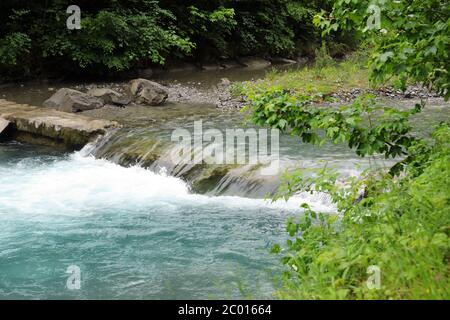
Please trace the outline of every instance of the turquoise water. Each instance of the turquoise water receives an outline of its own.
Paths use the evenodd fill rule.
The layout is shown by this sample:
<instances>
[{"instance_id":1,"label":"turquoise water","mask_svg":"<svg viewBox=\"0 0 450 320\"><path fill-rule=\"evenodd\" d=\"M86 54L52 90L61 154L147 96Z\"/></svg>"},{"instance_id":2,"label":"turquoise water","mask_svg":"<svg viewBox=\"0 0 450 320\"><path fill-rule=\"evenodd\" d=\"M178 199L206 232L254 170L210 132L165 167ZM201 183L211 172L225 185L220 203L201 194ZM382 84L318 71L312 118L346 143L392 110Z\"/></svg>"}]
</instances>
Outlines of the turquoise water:
<instances>
[{"instance_id":1,"label":"turquoise water","mask_svg":"<svg viewBox=\"0 0 450 320\"><path fill-rule=\"evenodd\" d=\"M284 227L287 216L301 216L300 204L306 201L316 210L329 212L334 210L325 197L318 195L299 195L289 201L272 204L262 199L259 190L253 190L249 184L226 176L225 182L230 181L226 196L192 194L187 183L162 171L157 173L138 167L122 167L110 161L90 157L86 151L66 154L54 150L15 143L0 143L0 299L197 299L220 298L270 298L275 290L282 267L278 257L269 253L271 246L276 243L283 244L287 237ZM172 105L162 108L127 108L111 112L101 109L89 115L117 119L126 126L109 141L121 144L118 155L126 149L139 148L151 138L168 139L174 127L188 128L194 120L203 119L206 125L219 128L242 126L242 117L209 107ZM281 136L280 159L282 168L299 167L322 167L326 163L345 174L356 174L369 165L388 167L392 162L372 159L361 159L345 146L324 145L321 149L306 145L291 137ZM439 102L429 106L412 122L417 128L431 130L432 125L449 118L448 103ZM6 97L17 101L35 103L48 95L47 89L30 93L19 87L16 93ZM72 266L78 266L81 278L80 288L73 290L66 285L71 274L65 272ZM414 102L404 101L405 106L411 106Z\"/></svg>"},{"instance_id":2,"label":"turquoise water","mask_svg":"<svg viewBox=\"0 0 450 320\"><path fill-rule=\"evenodd\" d=\"M273 292L275 275L280 273L279 257L269 254L271 245L285 241L284 223L287 216L300 214L298 207L301 199L271 204L262 199L250 199L235 197L213 197L191 194L187 185L181 180L161 173L157 174L139 167L124 168L107 161L84 156L82 152L67 154L15 143L0 144L0 298L38 299L71 298L92 299L140 298L155 299L243 298L269 298ZM79 266L81 278L80 290L69 290L66 285L68 277L67 268L72 265ZM317 209L331 210L326 201L310 196Z\"/></svg>"}]
</instances>

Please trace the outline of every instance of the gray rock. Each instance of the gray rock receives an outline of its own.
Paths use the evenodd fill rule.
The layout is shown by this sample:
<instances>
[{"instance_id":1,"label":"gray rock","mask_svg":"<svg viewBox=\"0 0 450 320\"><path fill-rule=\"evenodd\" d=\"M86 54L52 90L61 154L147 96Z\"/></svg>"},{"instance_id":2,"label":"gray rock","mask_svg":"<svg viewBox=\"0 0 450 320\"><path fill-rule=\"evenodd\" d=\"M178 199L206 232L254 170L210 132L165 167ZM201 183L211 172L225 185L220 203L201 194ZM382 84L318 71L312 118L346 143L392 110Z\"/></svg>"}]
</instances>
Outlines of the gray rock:
<instances>
[{"instance_id":1,"label":"gray rock","mask_svg":"<svg viewBox=\"0 0 450 320\"><path fill-rule=\"evenodd\" d=\"M297 57L296 62L301 66L303 66L309 63L307 62L309 61L307 57L306 57L301 56Z\"/></svg>"},{"instance_id":2,"label":"gray rock","mask_svg":"<svg viewBox=\"0 0 450 320\"><path fill-rule=\"evenodd\" d=\"M218 87L220 88L225 89L231 86L231 81L227 78L222 78L220 82L218 83Z\"/></svg>"},{"instance_id":3,"label":"gray rock","mask_svg":"<svg viewBox=\"0 0 450 320\"><path fill-rule=\"evenodd\" d=\"M7 128L10 123L11 122L5 119L1 118L0 119L0 134Z\"/></svg>"},{"instance_id":4,"label":"gray rock","mask_svg":"<svg viewBox=\"0 0 450 320\"><path fill-rule=\"evenodd\" d=\"M120 128L118 122L92 118L82 115L58 111L56 110L12 102L0 99L0 119L5 119L13 124L13 136L15 140L41 144L45 144L49 141L59 144L63 144L71 148L80 149L87 143L91 141L100 135L103 135L110 130Z\"/></svg>"},{"instance_id":5,"label":"gray rock","mask_svg":"<svg viewBox=\"0 0 450 320\"><path fill-rule=\"evenodd\" d=\"M250 69L263 69L271 66L271 62L267 60L257 57L243 57L245 58L240 58L239 61L242 65Z\"/></svg>"},{"instance_id":6,"label":"gray rock","mask_svg":"<svg viewBox=\"0 0 450 320\"><path fill-rule=\"evenodd\" d=\"M149 80L143 79L133 79L129 85L128 90L133 100L136 104L154 106L162 105L168 97L169 92L167 88L155 82Z\"/></svg>"},{"instance_id":7,"label":"gray rock","mask_svg":"<svg viewBox=\"0 0 450 320\"><path fill-rule=\"evenodd\" d=\"M271 60L273 64L287 65L296 64L297 62L298 61L286 58L278 57L273 57Z\"/></svg>"},{"instance_id":8,"label":"gray rock","mask_svg":"<svg viewBox=\"0 0 450 320\"><path fill-rule=\"evenodd\" d=\"M226 59L228 60L224 60L220 61L220 64L221 68L227 69L234 68L238 68L242 66L235 60Z\"/></svg>"},{"instance_id":9,"label":"gray rock","mask_svg":"<svg viewBox=\"0 0 450 320\"><path fill-rule=\"evenodd\" d=\"M102 100L104 104L108 104L119 105L121 106L129 104L131 101L131 99L125 95L117 92L111 89L105 88L95 88L97 89L92 89L87 92L88 95L98 98Z\"/></svg>"},{"instance_id":10,"label":"gray rock","mask_svg":"<svg viewBox=\"0 0 450 320\"><path fill-rule=\"evenodd\" d=\"M220 65L216 63L204 63L203 65L202 63L201 69L205 71L216 71L222 69L221 65Z\"/></svg>"},{"instance_id":11,"label":"gray rock","mask_svg":"<svg viewBox=\"0 0 450 320\"><path fill-rule=\"evenodd\" d=\"M60 111L69 112L78 112L88 110L101 108L104 104L102 100L79 91L67 88L60 89L53 95L43 103L43 106L56 109Z\"/></svg>"}]
</instances>

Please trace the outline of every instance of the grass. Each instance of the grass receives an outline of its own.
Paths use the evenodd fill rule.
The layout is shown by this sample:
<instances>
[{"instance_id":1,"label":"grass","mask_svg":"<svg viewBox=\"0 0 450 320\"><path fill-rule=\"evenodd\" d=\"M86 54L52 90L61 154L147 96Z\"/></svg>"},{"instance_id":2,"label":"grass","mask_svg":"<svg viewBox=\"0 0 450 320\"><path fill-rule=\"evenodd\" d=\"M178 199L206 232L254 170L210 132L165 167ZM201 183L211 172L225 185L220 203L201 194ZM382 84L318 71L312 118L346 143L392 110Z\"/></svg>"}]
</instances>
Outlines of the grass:
<instances>
[{"instance_id":1,"label":"grass","mask_svg":"<svg viewBox=\"0 0 450 320\"><path fill-rule=\"evenodd\" d=\"M294 93L305 94L316 94L327 95L343 91L348 91L355 88L364 89L374 88L368 81L367 52L355 52L342 62L336 62L327 58L316 58L316 64L299 69L280 71L273 69L266 74L265 78L255 81L236 83L232 88L232 95L245 95L249 92L264 91L274 87L282 89L286 89Z\"/></svg>"}]
</instances>

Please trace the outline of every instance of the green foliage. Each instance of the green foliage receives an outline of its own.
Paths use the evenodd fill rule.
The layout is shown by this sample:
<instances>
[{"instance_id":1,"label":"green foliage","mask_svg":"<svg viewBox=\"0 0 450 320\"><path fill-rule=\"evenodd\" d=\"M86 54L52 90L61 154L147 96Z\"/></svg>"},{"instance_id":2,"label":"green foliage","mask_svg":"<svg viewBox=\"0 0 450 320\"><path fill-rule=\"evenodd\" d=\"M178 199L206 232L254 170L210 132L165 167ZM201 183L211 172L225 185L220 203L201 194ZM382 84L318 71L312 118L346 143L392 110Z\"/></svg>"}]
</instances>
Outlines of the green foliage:
<instances>
[{"instance_id":1,"label":"green foliage","mask_svg":"<svg viewBox=\"0 0 450 320\"><path fill-rule=\"evenodd\" d=\"M24 75L17 66L24 66L37 74L48 69L61 72L94 73L98 74L128 70L137 66L151 63L162 64L168 56L183 56L190 53L194 45L187 37L180 36L176 29L176 17L166 10L161 9L156 1L149 0L129 1L99 1L94 4L82 1L77 4L81 6L81 30L68 30L66 26L68 15L65 10L72 2L61 0L28 2L6 1L2 2L0 16L5 23L0 28L0 34L9 34L0 41L0 68L20 77Z\"/></svg>"},{"instance_id":2,"label":"green foliage","mask_svg":"<svg viewBox=\"0 0 450 320\"><path fill-rule=\"evenodd\" d=\"M323 43L321 47L315 50L315 69L313 70L320 70L323 68L333 66L335 63L334 59L331 57L325 43Z\"/></svg>"},{"instance_id":3,"label":"green foliage","mask_svg":"<svg viewBox=\"0 0 450 320\"><path fill-rule=\"evenodd\" d=\"M82 23L82 32L69 30L59 31L43 36L43 57L56 57L61 56L72 61L82 68L101 69L116 71L128 70L142 60L160 64L164 63L165 56L172 50L188 53L192 48L193 44L177 35L174 31L161 28L158 24L158 11L153 11L149 13L113 12L102 10L96 15L83 18Z\"/></svg>"},{"instance_id":4,"label":"green foliage","mask_svg":"<svg viewBox=\"0 0 450 320\"><path fill-rule=\"evenodd\" d=\"M25 34L20 32L17 32L6 35L3 39L0 39L0 65L7 66L15 66L20 62L24 62L24 61L30 52L31 44L31 39Z\"/></svg>"},{"instance_id":5,"label":"green foliage","mask_svg":"<svg viewBox=\"0 0 450 320\"><path fill-rule=\"evenodd\" d=\"M255 13L254 11L244 12L239 21L244 27L239 36L240 40L239 42L240 50L244 53L249 54L253 52L266 52L270 54L275 54L292 53L295 48L295 33L292 27L289 23L289 19L285 8L278 3L274 2L272 3L267 3L265 8Z\"/></svg>"},{"instance_id":6,"label":"green foliage","mask_svg":"<svg viewBox=\"0 0 450 320\"><path fill-rule=\"evenodd\" d=\"M206 10L202 10L193 5L187 8L190 14L188 19L189 25L185 27L186 32L194 39L199 39L199 43L204 42L220 51L227 50L227 37L229 37L234 29L237 23L235 19L235 12L233 8L228 8L220 7L211 11ZM204 47L200 47L199 49L204 49Z\"/></svg>"},{"instance_id":7,"label":"green foliage","mask_svg":"<svg viewBox=\"0 0 450 320\"><path fill-rule=\"evenodd\" d=\"M450 281L448 263L450 256L450 188L448 182L450 175L450 129L448 125L443 125L433 134L434 142L427 155L428 160L422 163L422 174L407 174L404 178L395 180L381 172L367 172L362 178L348 183L347 187L335 187L336 174L319 172L320 179L309 180L304 178L302 173L287 177L286 182L276 197L288 197L298 191L307 189L329 193L339 209L340 215L325 215L314 212L305 204L305 213L299 221L289 220L286 228L292 238L288 241L285 251L277 244L272 251L283 255L283 263L289 268L284 275L285 287L278 293L281 298L292 299L450 299ZM381 288L370 289L367 285L369 267L375 265L381 269ZM367 194L360 202L356 201L360 189L365 186Z\"/></svg>"},{"instance_id":8,"label":"green foliage","mask_svg":"<svg viewBox=\"0 0 450 320\"><path fill-rule=\"evenodd\" d=\"M27 68L36 74L50 70L71 73L75 72L97 74L114 73L152 64L164 64L167 59L182 59L209 60L246 55L293 55L306 44L319 42L319 33L315 31L312 22L312 17L322 9L330 10L330 1L276 0L241 1L229 0L173 0L93 1L81 0L76 3L81 7L82 29L69 31L66 27L66 8L73 3L66 0L49 0L25 1L5 0L0 3L0 19L4 22L0 27L0 71L21 77Z\"/></svg>"},{"instance_id":9,"label":"green foliage","mask_svg":"<svg viewBox=\"0 0 450 320\"><path fill-rule=\"evenodd\" d=\"M259 125L273 127L300 137L302 142L322 144L326 141L330 141L334 143L347 143L350 149L355 149L356 155L363 156L378 154L384 154L386 158L399 156L407 154L407 150L416 139L410 133L411 128L408 122L409 116L421 110L422 106L418 105L410 111L401 111L395 108L376 105L375 96L369 95L359 97L351 106L342 106L338 108L328 108L312 106L312 98L308 95L304 96L292 95L289 91L276 89L252 95L247 98L251 101L252 121Z\"/></svg>"},{"instance_id":10,"label":"green foliage","mask_svg":"<svg viewBox=\"0 0 450 320\"><path fill-rule=\"evenodd\" d=\"M371 2L364 0L339 0L334 3L333 10L329 15L323 12L315 17L315 23L324 29L325 34L341 28L345 30L355 30L362 37L372 42L376 48L371 59L371 80L378 82L383 82L390 77L396 76L399 87L404 88L409 80L420 82L427 86L432 87L441 95L448 99L450 95L450 75L448 71L450 60L450 7L447 0L379 1ZM374 11L368 6L376 4L381 14L381 28L368 28L368 21L373 20Z\"/></svg>"}]
</instances>

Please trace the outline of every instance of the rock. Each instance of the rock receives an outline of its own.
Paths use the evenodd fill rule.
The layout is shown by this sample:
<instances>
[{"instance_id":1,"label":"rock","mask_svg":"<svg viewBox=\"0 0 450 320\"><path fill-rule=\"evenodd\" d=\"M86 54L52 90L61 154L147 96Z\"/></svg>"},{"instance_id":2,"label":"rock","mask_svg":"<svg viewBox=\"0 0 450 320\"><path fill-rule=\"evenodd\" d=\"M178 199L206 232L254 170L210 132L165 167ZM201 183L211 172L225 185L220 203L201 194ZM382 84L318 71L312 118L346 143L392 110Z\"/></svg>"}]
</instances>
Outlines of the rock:
<instances>
[{"instance_id":1,"label":"rock","mask_svg":"<svg viewBox=\"0 0 450 320\"><path fill-rule=\"evenodd\" d=\"M220 65L216 63L205 63L201 65L201 69L204 71L216 71L222 69L221 65Z\"/></svg>"},{"instance_id":2,"label":"rock","mask_svg":"<svg viewBox=\"0 0 450 320\"><path fill-rule=\"evenodd\" d=\"M97 109L103 107L104 104L102 100L79 91L67 88L60 89L53 95L47 100L43 104L43 106L56 109L59 111L70 112L78 112L86 110Z\"/></svg>"},{"instance_id":3,"label":"rock","mask_svg":"<svg viewBox=\"0 0 450 320\"><path fill-rule=\"evenodd\" d=\"M34 143L41 143L46 140L54 143L61 144L74 149L80 149L86 144L94 139L99 135L102 135L111 129L121 127L117 122L92 118L81 115L58 111L57 110L16 103L0 99L0 118L10 122L12 138L22 142L23 140ZM42 138L39 141L36 137Z\"/></svg>"},{"instance_id":4,"label":"rock","mask_svg":"<svg viewBox=\"0 0 450 320\"><path fill-rule=\"evenodd\" d=\"M242 65L250 69L263 69L271 66L271 62L267 60L261 58L255 57L243 57L245 58L240 58L239 61Z\"/></svg>"},{"instance_id":5,"label":"rock","mask_svg":"<svg viewBox=\"0 0 450 320\"><path fill-rule=\"evenodd\" d=\"M286 65L296 64L298 62L295 60L279 57L273 57L271 60L273 64Z\"/></svg>"},{"instance_id":6,"label":"rock","mask_svg":"<svg viewBox=\"0 0 450 320\"><path fill-rule=\"evenodd\" d=\"M301 66L307 65L309 60L308 59L307 57L299 56L298 58L297 56L296 62Z\"/></svg>"},{"instance_id":7,"label":"rock","mask_svg":"<svg viewBox=\"0 0 450 320\"><path fill-rule=\"evenodd\" d=\"M132 97L133 101L137 104L155 106L163 104L166 100L168 96L168 88L165 87L155 82L148 80L139 78L141 79L135 79L130 82L128 89L129 92Z\"/></svg>"},{"instance_id":8,"label":"rock","mask_svg":"<svg viewBox=\"0 0 450 320\"><path fill-rule=\"evenodd\" d=\"M235 60L226 59L219 62L221 68L226 69L234 68L238 68L242 66Z\"/></svg>"},{"instance_id":9,"label":"rock","mask_svg":"<svg viewBox=\"0 0 450 320\"><path fill-rule=\"evenodd\" d=\"M224 89L229 88L231 85L231 81L227 78L222 78L220 82L218 83L218 87Z\"/></svg>"},{"instance_id":10,"label":"rock","mask_svg":"<svg viewBox=\"0 0 450 320\"><path fill-rule=\"evenodd\" d=\"M117 92L111 89L105 88L97 88L95 89L91 89L86 93L89 95L98 98L102 100L104 104L108 104L119 105L121 106L129 104L131 101L131 99L125 95Z\"/></svg>"},{"instance_id":11,"label":"rock","mask_svg":"<svg viewBox=\"0 0 450 320\"><path fill-rule=\"evenodd\" d=\"M5 119L1 118L0 119L0 134L7 128L10 123L11 122Z\"/></svg>"}]
</instances>

